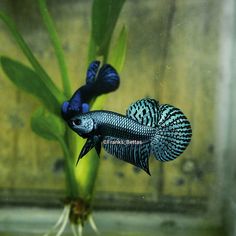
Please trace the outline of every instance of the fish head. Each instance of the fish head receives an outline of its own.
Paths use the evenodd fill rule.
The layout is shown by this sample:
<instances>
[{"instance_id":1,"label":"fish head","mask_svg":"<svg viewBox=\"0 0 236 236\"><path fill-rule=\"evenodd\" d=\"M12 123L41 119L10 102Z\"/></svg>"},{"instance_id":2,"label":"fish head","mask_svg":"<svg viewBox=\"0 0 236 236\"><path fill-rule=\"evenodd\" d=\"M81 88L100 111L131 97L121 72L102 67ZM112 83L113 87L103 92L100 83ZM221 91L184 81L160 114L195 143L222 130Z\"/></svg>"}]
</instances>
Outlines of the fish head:
<instances>
[{"instance_id":1,"label":"fish head","mask_svg":"<svg viewBox=\"0 0 236 236\"><path fill-rule=\"evenodd\" d=\"M73 130L78 134L83 137L87 137L85 136L88 135L93 131L94 127L94 122L92 118L86 115L79 115L70 119L69 124L69 125L71 128Z\"/></svg>"}]
</instances>

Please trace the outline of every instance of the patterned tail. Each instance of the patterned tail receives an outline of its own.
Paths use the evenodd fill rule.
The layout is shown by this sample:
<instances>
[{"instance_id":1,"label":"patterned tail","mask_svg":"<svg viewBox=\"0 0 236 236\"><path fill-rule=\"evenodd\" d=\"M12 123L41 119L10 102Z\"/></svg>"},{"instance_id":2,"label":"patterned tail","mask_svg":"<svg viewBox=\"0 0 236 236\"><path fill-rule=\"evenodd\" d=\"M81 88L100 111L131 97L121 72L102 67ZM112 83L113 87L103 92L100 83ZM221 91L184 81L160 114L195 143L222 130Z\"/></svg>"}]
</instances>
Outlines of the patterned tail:
<instances>
[{"instance_id":1,"label":"patterned tail","mask_svg":"<svg viewBox=\"0 0 236 236\"><path fill-rule=\"evenodd\" d=\"M156 134L151 142L151 146L152 152L157 160L164 161L169 161L174 159L180 155L187 147L191 140L192 132L190 123L180 109L174 107L170 105L164 104L166 105L160 105L159 110L159 117L157 125L157 130Z\"/></svg>"}]
</instances>

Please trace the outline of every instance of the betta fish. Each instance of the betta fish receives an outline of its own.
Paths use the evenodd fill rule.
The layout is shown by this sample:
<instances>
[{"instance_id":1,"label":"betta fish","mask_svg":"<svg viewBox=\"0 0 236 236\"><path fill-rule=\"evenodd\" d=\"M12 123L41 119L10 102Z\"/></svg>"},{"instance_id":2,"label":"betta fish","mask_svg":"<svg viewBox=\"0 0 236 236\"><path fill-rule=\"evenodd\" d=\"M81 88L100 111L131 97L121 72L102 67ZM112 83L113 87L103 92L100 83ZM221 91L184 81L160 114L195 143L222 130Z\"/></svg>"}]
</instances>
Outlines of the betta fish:
<instances>
[{"instance_id":1,"label":"betta fish","mask_svg":"<svg viewBox=\"0 0 236 236\"><path fill-rule=\"evenodd\" d=\"M79 113L83 113L89 111L89 103L97 97L101 95L109 93L114 91L118 89L120 83L120 79L118 74L115 68L108 64L105 64L100 67L100 61L94 61L89 65L86 76L85 84L75 91L75 92L69 101L65 101L62 105L62 111L61 109L62 116L65 121L68 121L70 118Z\"/></svg>"},{"instance_id":2,"label":"betta fish","mask_svg":"<svg viewBox=\"0 0 236 236\"><path fill-rule=\"evenodd\" d=\"M118 158L144 170L146 173L150 174L149 167L149 158L152 153L156 159L163 162L173 160L182 154L187 147L191 140L192 132L190 123L181 110L173 106L166 104L160 105L158 101L150 98L144 98L133 103L127 110L126 115L104 110L91 111L84 113L80 113L68 120L69 127L79 135L87 140L81 151L77 162L93 148L95 148L99 156L102 145L105 151Z\"/></svg>"}]
</instances>

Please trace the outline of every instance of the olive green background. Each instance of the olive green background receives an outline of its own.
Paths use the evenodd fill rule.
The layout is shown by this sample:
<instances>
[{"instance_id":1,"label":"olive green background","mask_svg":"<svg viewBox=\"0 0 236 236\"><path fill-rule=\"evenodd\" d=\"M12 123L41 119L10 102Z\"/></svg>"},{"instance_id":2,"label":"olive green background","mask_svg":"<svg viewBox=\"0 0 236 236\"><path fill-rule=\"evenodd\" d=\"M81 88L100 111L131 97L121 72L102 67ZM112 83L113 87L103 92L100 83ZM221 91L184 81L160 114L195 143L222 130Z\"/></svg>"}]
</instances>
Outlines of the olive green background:
<instances>
[{"instance_id":1,"label":"olive green background","mask_svg":"<svg viewBox=\"0 0 236 236\"><path fill-rule=\"evenodd\" d=\"M193 132L192 142L186 151L175 162L161 163L150 157L150 163L151 177L128 164L108 155L104 151L100 161L100 167L96 185L95 206L103 208L158 210L185 212L213 212L221 206L216 206L219 198L217 187L217 162L215 154L215 145L216 87L220 76L218 63L219 57L219 17L221 9L220 0L191 0L141 1L127 0L124 6L115 35L117 35L123 24L127 25L128 33L127 57L121 75L121 85L118 91L109 95L104 108L110 110L124 113L130 104L138 99L148 96L159 100L162 104L169 103L181 109L191 121ZM4 74L0 70L0 131L0 204L22 204L53 205L58 204L64 193L63 157L59 145L53 142L46 141L34 134L30 128L30 116L39 104L35 98L20 91L11 84ZM75 90L84 83L87 64L87 51L89 39L91 1L54 1L49 1L49 9L55 21L65 52L71 81ZM17 23L19 29L37 57L47 70L60 87L59 72L53 50L40 18L35 1L4 1L0 2L0 7L11 15ZM0 55L6 55L28 64L26 60L2 23L0 23Z\"/></svg>"}]
</instances>

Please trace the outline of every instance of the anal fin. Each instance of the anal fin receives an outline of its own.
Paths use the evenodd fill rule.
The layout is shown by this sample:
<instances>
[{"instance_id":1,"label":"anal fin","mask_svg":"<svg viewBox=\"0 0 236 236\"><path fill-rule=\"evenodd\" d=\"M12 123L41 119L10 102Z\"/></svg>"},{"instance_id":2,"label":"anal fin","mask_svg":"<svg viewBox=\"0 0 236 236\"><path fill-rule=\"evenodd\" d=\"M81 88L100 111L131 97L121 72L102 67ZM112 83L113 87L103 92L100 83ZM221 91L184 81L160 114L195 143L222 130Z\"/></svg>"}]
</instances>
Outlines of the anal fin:
<instances>
[{"instance_id":1,"label":"anal fin","mask_svg":"<svg viewBox=\"0 0 236 236\"><path fill-rule=\"evenodd\" d=\"M108 141L104 144L103 145L105 150L112 155L113 155L119 159L120 159L131 164L144 170L146 173L150 175L149 166L149 158L151 150L150 146L150 142L142 142L137 144L137 143L133 144L132 141L126 140L117 139L110 137L105 141Z\"/></svg>"}]
</instances>

